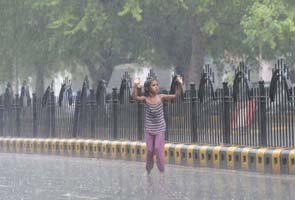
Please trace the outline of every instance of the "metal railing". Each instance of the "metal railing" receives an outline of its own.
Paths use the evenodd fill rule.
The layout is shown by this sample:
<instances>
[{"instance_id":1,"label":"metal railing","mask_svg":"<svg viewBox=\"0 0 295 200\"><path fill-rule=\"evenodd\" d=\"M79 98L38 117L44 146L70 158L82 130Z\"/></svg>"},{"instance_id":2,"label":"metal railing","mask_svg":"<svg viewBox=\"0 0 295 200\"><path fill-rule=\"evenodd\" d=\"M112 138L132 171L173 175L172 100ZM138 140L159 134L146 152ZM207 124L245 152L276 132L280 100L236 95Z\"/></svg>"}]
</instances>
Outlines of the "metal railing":
<instances>
[{"instance_id":1,"label":"metal railing","mask_svg":"<svg viewBox=\"0 0 295 200\"><path fill-rule=\"evenodd\" d=\"M165 101L163 105L167 129L165 135L166 141L178 143L225 144L283 147L295 147L295 89L289 81L286 65L279 61L274 71L270 86L266 87L264 82L260 81L257 87L253 87L249 79L249 73L242 63L235 75L233 87L224 82L222 88L214 89L214 79L209 66L205 67L198 89L192 82L188 90L184 91L182 96L173 101ZM22 104L23 100L17 94L9 103L5 102L5 95L0 96L0 137L77 138L85 138L119 140L144 140L144 107L142 103L136 102L131 98L131 88L128 74L124 74L120 90L113 88L112 94L107 94L104 82L100 81L96 91L88 88L84 80L82 91L77 92L77 96L70 100L68 94L60 94L58 101L53 92L48 88L47 94L42 97L33 96L33 103L29 106ZM60 96L64 95L62 102ZM141 88L138 95L142 94ZM162 91L163 94L169 91Z\"/></svg>"}]
</instances>

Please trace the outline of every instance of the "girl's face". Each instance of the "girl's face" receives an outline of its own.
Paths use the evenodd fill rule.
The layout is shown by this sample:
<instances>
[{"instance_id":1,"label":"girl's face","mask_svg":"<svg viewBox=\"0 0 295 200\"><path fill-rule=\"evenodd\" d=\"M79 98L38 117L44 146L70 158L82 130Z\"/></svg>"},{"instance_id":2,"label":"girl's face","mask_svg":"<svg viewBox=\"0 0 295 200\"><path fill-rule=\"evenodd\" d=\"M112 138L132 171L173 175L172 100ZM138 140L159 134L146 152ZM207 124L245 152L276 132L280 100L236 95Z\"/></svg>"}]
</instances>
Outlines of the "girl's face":
<instances>
[{"instance_id":1,"label":"girl's face","mask_svg":"<svg viewBox=\"0 0 295 200\"><path fill-rule=\"evenodd\" d=\"M158 87L158 83L157 80L153 80L151 83L150 88L150 93L155 94L157 94L159 89Z\"/></svg>"}]
</instances>

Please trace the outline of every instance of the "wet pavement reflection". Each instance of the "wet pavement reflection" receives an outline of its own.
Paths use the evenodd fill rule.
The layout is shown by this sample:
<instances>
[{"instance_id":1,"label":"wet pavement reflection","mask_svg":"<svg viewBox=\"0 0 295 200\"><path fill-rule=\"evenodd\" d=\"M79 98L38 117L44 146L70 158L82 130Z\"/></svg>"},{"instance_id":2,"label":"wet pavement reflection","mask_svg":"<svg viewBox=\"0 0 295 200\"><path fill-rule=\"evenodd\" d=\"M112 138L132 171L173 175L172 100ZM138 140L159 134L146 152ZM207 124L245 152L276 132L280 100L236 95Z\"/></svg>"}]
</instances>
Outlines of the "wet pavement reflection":
<instances>
[{"instance_id":1,"label":"wet pavement reflection","mask_svg":"<svg viewBox=\"0 0 295 200\"><path fill-rule=\"evenodd\" d=\"M27 200L51 199L64 200L85 199L89 200L104 199L136 200L140 199L163 200L172 200L180 199L184 200L195 199L265 199L295 199L295 176L289 175L274 175L249 172L203 168L196 168L172 165L166 165L165 177L159 177L158 169L154 168L150 176L145 176L144 162L135 162L116 160L108 160L38 155L4 154L0 155L0 199L7 200L16 200L20 199Z\"/></svg>"}]
</instances>

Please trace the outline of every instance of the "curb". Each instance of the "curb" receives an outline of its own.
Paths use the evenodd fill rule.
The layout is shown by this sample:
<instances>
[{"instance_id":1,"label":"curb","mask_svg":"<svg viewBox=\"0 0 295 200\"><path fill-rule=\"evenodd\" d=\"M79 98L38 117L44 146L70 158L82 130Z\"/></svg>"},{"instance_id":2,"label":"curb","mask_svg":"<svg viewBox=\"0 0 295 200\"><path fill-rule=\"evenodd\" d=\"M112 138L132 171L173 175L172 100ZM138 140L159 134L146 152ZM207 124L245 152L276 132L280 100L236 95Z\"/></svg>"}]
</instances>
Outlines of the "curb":
<instances>
[{"instance_id":1,"label":"curb","mask_svg":"<svg viewBox=\"0 0 295 200\"><path fill-rule=\"evenodd\" d=\"M217 146L211 145L179 144L165 143L165 163L170 164L183 165L195 167L207 167L225 169L251 171L264 173L285 174L295 174L295 149L285 148L268 148L262 147L260 148L222 145ZM138 141L133 142L129 141L92 140L82 139L67 139L17 138L0 138L0 152L7 153L43 154L52 155L71 156L119 160L138 161L145 162L146 147L145 143Z\"/></svg>"}]
</instances>

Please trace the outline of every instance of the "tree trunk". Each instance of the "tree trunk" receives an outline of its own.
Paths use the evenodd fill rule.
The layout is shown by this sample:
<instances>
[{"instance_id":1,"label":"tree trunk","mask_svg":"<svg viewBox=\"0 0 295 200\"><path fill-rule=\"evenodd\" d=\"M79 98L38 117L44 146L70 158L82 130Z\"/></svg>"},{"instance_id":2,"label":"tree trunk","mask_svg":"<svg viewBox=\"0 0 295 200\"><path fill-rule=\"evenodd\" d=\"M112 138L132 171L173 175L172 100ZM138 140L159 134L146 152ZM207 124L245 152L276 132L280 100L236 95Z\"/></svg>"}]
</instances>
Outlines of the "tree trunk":
<instances>
[{"instance_id":1,"label":"tree trunk","mask_svg":"<svg viewBox=\"0 0 295 200\"><path fill-rule=\"evenodd\" d=\"M37 72L36 77L36 93L37 97L42 97L42 96L44 92L44 74L43 65L39 64L37 64L36 67L37 71L36 69Z\"/></svg>"},{"instance_id":2,"label":"tree trunk","mask_svg":"<svg viewBox=\"0 0 295 200\"><path fill-rule=\"evenodd\" d=\"M90 77L92 81L92 87L95 88L97 87L98 81L102 79L106 81L106 85L110 79L112 72L113 67L112 66L102 65L98 67L95 65L93 61L89 58L84 58L84 64L86 65L90 75Z\"/></svg>"},{"instance_id":3,"label":"tree trunk","mask_svg":"<svg viewBox=\"0 0 295 200\"><path fill-rule=\"evenodd\" d=\"M111 77L113 69L113 66L107 65L101 65L98 70L98 80L101 80L102 79L106 81L106 85L108 83Z\"/></svg>"},{"instance_id":4,"label":"tree trunk","mask_svg":"<svg viewBox=\"0 0 295 200\"><path fill-rule=\"evenodd\" d=\"M17 60L17 57L15 57L15 94L16 94L20 93L18 92L19 90L19 72Z\"/></svg>"},{"instance_id":5,"label":"tree trunk","mask_svg":"<svg viewBox=\"0 0 295 200\"><path fill-rule=\"evenodd\" d=\"M262 72L263 74L262 61L262 42L259 42L259 55L258 59L259 65L259 80L263 80L263 76Z\"/></svg>"},{"instance_id":6,"label":"tree trunk","mask_svg":"<svg viewBox=\"0 0 295 200\"><path fill-rule=\"evenodd\" d=\"M88 69L90 78L93 83L93 87L91 88L95 88L95 83L97 82L98 72L97 68L93 61L88 57L85 57L83 60L83 61L87 68Z\"/></svg>"},{"instance_id":7,"label":"tree trunk","mask_svg":"<svg viewBox=\"0 0 295 200\"><path fill-rule=\"evenodd\" d=\"M202 70L203 69L205 52L205 48L207 37L201 32L199 23L198 22L198 18L196 14L192 18L192 26L191 24L192 30L192 50L191 55L189 68L187 72L188 73L187 77L189 82L194 82L196 85L197 88L199 83L200 82Z\"/></svg>"}]
</instances>

